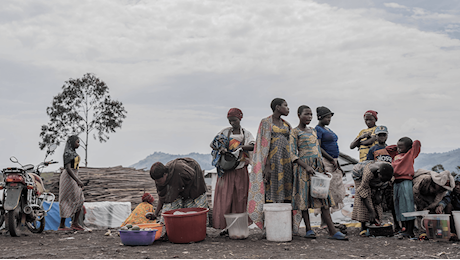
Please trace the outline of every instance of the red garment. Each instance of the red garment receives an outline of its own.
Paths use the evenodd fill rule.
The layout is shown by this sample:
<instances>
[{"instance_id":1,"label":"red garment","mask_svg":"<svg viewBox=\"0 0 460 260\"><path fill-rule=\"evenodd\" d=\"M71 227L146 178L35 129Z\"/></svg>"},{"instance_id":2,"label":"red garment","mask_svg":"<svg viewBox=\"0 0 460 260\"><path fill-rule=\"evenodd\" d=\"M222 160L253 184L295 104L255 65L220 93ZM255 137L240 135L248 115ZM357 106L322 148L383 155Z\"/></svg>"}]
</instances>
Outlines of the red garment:
<instances>
[{"instance_id":1,"label":"red garment","mask_svg":"<svg viewBox=\"0 0 460 260\"><path fill-rule=\"evenodd\" d=\"M397 146L395 145L387 146L386 149L392 158L393 159L392 164L394 171L394 176L396 180L401 179L408 180L412 180L414 175L414 161L420 153L421 149L421 145L420 141L416 140L413 143L412 148L408 152L399 154L397 152Z\"/></svg>"}]
</instances>

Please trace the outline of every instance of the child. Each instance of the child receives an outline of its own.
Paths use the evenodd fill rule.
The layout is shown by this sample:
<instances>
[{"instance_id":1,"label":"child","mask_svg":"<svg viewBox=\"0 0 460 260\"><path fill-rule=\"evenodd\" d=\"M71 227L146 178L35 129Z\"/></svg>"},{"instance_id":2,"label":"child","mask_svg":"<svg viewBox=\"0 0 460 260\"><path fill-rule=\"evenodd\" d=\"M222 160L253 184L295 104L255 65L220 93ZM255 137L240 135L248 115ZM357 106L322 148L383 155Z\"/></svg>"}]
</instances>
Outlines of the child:
<instances>
[{"instance_id":1,"label":"child","mask_svg":"<svg viewBox=\"0 0 460 260\"><path fill-rule=\"evenodd\" d=\"M377 199L376 198L377 189L372 188L376 186L383 186L385 182L389 181L393 175L393 169L390 164L383 162L366 161L355 165L353 169L353 178L355 183L356 191L354 206L353 205L352 219L361 222L361 226L362 230L360 235L364 235L367 229L366 222L375 223L379 223L382 218L383 212L381 204L381 200Z\"/></svg>"},{"instance_id":2,"label":"child","mask_svg":"<svg viewBox=\"0 0 460 260\"><path fill-rule=\"evenodd\" d=\"M360 162L365 161L370 148L374 145L377 144L376 137L374 133L376 126L375 124L378 119L377 116L377 112L372 110L368 110L364 115L364 119L366 124L368 128L361 130L357 137L355 139L350 145L350 149L355 149L353 148L358 147L360 156Z\"/></svg>"},{"instance_id":3,"label":"child","mask_svg":"<svg viewBox=\"0 0 460 260\"><path fill-rule=\"evenodd\" d=\"M377 126L375 130L375 134L378 143L371 147L367 155L367 160L372 160L391 163L392 159L388 152L386 150L386 143L388 136L388 131L386 126Z\"/></svg>"},{"instance_id":4,"label":"child","mask_svg":"<svg viewBox=\"0 0 460 260\"><path fill-rule=\"evenodd\" d=\"M378 144L377 144L370 148L369 152L367 156L367 160L374 160L377 162L386 162L391 164L392 159L388 152L385 148L387 147L386 143L388 136L388 130L386 126L376 126L375 133L377 140ZM383 198L382 207L384 211L390 210L392 214L393 218L393 222L395 223L394 228L395 232L399 232L401 229L399 223L396 219L396 215L394 207L393 181L389 181L388 185L383 191Z\"/></svg>"},{"instance_id":5,"label":"child","mask_svg":"<svg viewBox=\"0 0 460 260\"><path fill-rule=\"evenodd\" d=\"M421 143L417 140L413 142L409 137L404 137L398 140L397 145L386 146L386 149L392 158L392 165L394 169L394 174L395 180L394 187L394 203L397 221L402 221L402 226L406 229L402 234L403 237L413 237L414 235L413 230L415 217L404 217L402 213L415 211L414 202L413 190L414 162L415 158L419 155L421 148Z\"/></svg>"}]
</instances>

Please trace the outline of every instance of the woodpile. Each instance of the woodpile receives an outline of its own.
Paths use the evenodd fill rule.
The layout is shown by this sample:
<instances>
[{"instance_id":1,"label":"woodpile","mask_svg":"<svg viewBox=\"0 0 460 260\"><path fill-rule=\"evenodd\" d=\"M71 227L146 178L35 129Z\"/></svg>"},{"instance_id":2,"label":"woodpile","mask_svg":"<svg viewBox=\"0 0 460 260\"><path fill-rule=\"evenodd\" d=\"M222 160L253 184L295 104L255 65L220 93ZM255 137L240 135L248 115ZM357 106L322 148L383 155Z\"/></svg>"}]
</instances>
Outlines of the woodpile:
<instances>
[{"instance_id":1,"label":"woodpile","mask_svg":"<svg viewBox=\"0 0 460 260\"><path fill-rule=\"evenodd\" d=\"M131 202L132 210L141 202L141 198L144 192L150 192L155 198L154 206L156 207L158 200L158 196L156 191L155 182L152 180L148 171L134 169L120 166L103 168L80 167L78 174L85 186L83 190L86 202L116 201L121 202ZM51 178L45 181L45 185L48 190L56 195L56 201L59 201L59 183L60 173L55 173ZM209 185L207 194L209 206L212 207L211 194L211 188Z\"/></svg>"}]
</instances>

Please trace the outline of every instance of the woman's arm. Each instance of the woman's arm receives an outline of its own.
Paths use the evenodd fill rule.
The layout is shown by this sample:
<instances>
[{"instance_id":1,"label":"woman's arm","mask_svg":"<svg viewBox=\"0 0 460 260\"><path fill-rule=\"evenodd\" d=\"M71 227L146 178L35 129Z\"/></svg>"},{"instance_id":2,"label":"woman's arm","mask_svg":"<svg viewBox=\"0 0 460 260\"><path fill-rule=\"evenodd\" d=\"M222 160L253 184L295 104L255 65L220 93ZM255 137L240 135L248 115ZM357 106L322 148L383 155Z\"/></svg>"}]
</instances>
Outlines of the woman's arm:
<instances>
[{"instance_id":1,"label":"woman's arm","mask_svg":"<svg viewBox=\"0 0 460 260\"><path fill-rule=\"evenodd\" d=\"M81 189L84 185L83 184L74 173L71 167L71 164L69 163L67 164L66 164L65 168L67 172L72 179L74 179L74 180Z\"/></svg>"},{"instance_id":2,"label":"woman's arm","mask_svg":"<svg viewBox=\"0 0 460 260\"><path fill-rule=\"evenodd\" d=\"M241 150L248 151L253 151L254 149L254 144L250 144L248 145L244 145L239 147L243 149Z\"/></svg>"},{"instance_id":3,"label":"woman's arm","mask_svg":"<svg viewBox=\"0 0 460 260\"><path fill-rule=\"evenodd\" d=\"M158 203L157 207L155 211L155 217L159 218L157 217L159 217L159 213L161 212L164 202L164 199L160 197L158 201Z\"/></svg>"},{"instance_id":4,"label":"woman's arm","mask_svg":"<svg viewBox=\"0 0 460 260\"><path fill-rule=\"evenodd\" d=\"M361 145L370 145L374 143L377 139L378 138L374 135L364 141L361 142Z\"/></svg>"}]
</instances>

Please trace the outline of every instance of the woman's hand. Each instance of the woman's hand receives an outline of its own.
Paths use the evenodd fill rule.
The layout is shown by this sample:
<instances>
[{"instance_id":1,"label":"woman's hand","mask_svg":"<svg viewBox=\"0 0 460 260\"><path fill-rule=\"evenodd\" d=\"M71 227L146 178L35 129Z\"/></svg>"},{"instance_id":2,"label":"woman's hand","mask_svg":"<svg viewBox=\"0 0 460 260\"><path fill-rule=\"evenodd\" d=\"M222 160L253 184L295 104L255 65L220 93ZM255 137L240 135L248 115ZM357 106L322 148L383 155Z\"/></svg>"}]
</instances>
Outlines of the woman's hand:
<instances>
[{"instance_id":1,"label":"woman's hand","mask_svg":"<svg viewBox=\"0 0 460 260\"><path fill-rule=\"evenodd\" d=\"M150 220L155 220L157 218L155 214L152 212L147 212L145 215L146 218Z\"/></svg>"},{"instance_id":2,"label":"woman's hand","mask_svg":"<svg viewBox=\"0 0 460 260\"><path fill-rule=\"evenodd\" d=\"M82 181L78 179L77 181L76 179L77 185L81 188L85 187L83 186L85 185L81 182Z\"/></svg>"},{"instance_id":3,"label":"woman's hand","mask_svg":"<svg viewBox=\"0 0 460 260\"><path fill-rule=\"evenodd\" d=\"M371 137L371 133L369 132L367 132L363 134L358 138L361 139L367 138Z\"/></svg>"},{"instance_id":4,"label":"woman's hand","mask_svg":"<svg viewBox=\"0 0 460 260\"><path fill-rule=\"evenodd\" d=\"M379 220L376 218L377 216L374 210L370 211L369 214L370 222L373 223L380 224Z\"/></svg>"},{"instance_id":5,"label":"woman's hand","mask_svg":"<svg viewBox=\"0 0 460 260\"><path fill-rule=\"evenodd\" d=\"M267 183L265 184L269 183L270 179L271 171L269 168L269 166L266 166L263 171L263 177L264 183Z\"/></svg>"},{"instance_id":6,"label":"woman's hand","mask_svg":"<svg viewBox=\"0 0 460 260\"><path fill-rule=\"evenodd\" d=\"M301 165L306 171L308 174L313 175L315 174L315 170L310 166L306 164L305 165Z\"/></svg>"},{"instance_id":7,"label":"woman's hand","mask_svg":"<svg viewBox=\"0 0 460 260\"><path fill-rule=\"evenodd\" d=\"M440 205L436 207L435 212L438 214L443 214L443 206Z\"/></svg>"}]
</instances>

